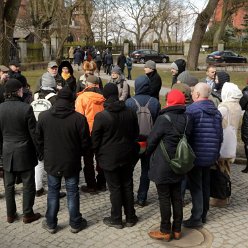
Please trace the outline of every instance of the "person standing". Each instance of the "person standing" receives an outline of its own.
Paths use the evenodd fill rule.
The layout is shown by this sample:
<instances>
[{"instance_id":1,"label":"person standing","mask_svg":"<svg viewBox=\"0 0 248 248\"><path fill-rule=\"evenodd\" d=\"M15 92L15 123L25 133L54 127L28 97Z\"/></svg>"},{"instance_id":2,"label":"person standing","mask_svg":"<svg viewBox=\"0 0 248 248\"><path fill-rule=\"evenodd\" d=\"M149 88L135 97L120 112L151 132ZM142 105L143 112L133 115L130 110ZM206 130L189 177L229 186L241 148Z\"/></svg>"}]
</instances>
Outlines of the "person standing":
<instances>
[{"instance_id":1,"label":"person standing","mask_svg":"<svg viewBox=\"0 0 248 248\"><path fill-rule=\"evenodd\" d=\"M188 141L196 155L193 169L187 174L190 191L192 198L192 206L191 215L189 219L183 221L183 225L190 228L199 227L204 223L206 223L207 213L209 209L210 189L210 167L213 166L219 157L221 144L223 140L222 117L220 113L212 101L208 99L212 89L206 83L200 82L194 88L192 94L193 103L191 105L187 106L186 113L190 115L193 121L193 125L191 135Z\"/></svg>"},{"instance_id":2,"label":"person standing","mask_svg":"<svg viewBox=\"0 0 248 248\"><path fill-rule=\"evenodd\" d=\"M104 62L106 67L106 73L107 75L111 75L111 71L113 63L113 57L111 52L109 51L108 51L105 56L104 58Z\"/></svg>"},{"instance_id":3,"label":"person standing","mask_svg":"<svg viewBox=\"0 0 248 248\"><path fill-rule=\"evenodd\" d=\"M168 241L173 237L175 239L180 239L181 235L181 226L183 218L183 207L181 193L181 183L184 177L181 175L175 173L166 159L159 145L161 141L163 142L170 158L174 158L176 153L178 143L180 139L180 134L185 133L188 138L192 127L192 123L189 117L185 113L186 109L185 104L185 97L183 93L177 89L173 89L168 93L166 107L160 111L160 114L156 121L154 126L148 138L147 154L151 155L149 175L150 179L155 182L159 199L161 219L160 231L151 231L148 233L151 238L158 239L163 239ZM173 210L173 224L171 224L171 207ZM171 120L171 123L164 115L168 116Z\"/></svg>"},{"instance_id":4,"label":"person standing","mask_svg":"<svg viewBox=\"0 0 248 248\"><path fill-rule=\"evenodd\" d=\"M83 54L81 49L80 46L76 48L74 52L74 65L77 65L77 69L79 72L80 66L81 64L84 58L83 59Z\"/></svg>"},{"instance_id":5,"label":"person standing","mask_svg":"<svg viewBox=\"0 0 248 248\"><path fill-rule=\"evenodd\" d=\"M130 80L132 79L131 75L132 67L133 65L132 60L128 54L126 58L126 63L128 74L127 79Z\"/></svg>"},{"instance_id":6,"label":"person standing","mask_svg":"<svg viewBox=\"0 0 248 248\"><path fill-rule=\"evenodd\" d=\"M0 103L4 102L4 90L5 92L4 86L6 82L9 78L8 74L9 70L9 68L3 65L0 65Z\"/></svg>"},{"instance_id":7,"label":"person standing","mask_svg":"<svg viewBox=\"0 0 248 248\"><path fill-rule=\"evenodd\" d=\"M123 52L121 52L117 59L117 64L120 68L122 72L123 75L124 73L124 72L126 61L126 57Z\"/></svg>"},{"instance_id":8,"label":"person standing","mask_svg":"<svg viewBox=\"0 0 248 248\"><path fill-rule=\"evenodd\" d=\"M171 65L172 82L171 88L175 83L177 83L177 79L180 74L185 71L186 67L186 61L183 59L178 59L174 61Z\"/></svg>"},{"instance_id":9,"label":"person standing","mask_svg":"<svg viewBox=\"0 0 248 248\"><path fill-rule=\"evenodd\" d=\"M68 86L66 86L58 92L58 96L56 102L49 110L42 112L39 116L36 132L39 148L42 152L40 159L44 158L44 166L47 173L48 186L48 190L46 218L42 223L42 227L50 233L55 233L57 230L57 215L59 211L59 194L61 186L61 181L64 177L66 186L68 206L70 231L73 233L77 233L87 226L87 221L83 218L80 212L79 190L78 186L79 182L79 174L81 170L81 157L90 145L90 141L89 130L86 118L81 114L76 112L74 108L74 101L75 99L71 90Z\"/></svg>"},{"instance_id":10,"label":"person standing","mask_svg":"<svg viewBox=\"0 0 248 248\"><path fill-rule=\"evenodd\" d=\"M94 121L94 118L97 113L103 111L104 107L103 106L105 100L99 87L98 77L90 75L86 79L86 87L83 91L79 92L75 103L75 107L76 111L84 115L87 119L89 125L90 133L91 133ZM98 160L96 160L97 164L96 169L98 173L95 179L94 158L94 153L92 149L88 149L84 157L84 170L85 180L87 185L81 187L81 191L89 193L97 193L98 190L102 191L106 191L106 182L103 171L99 166Z\"/></svg>"},{"instance_id":11,"label":"person standing","mask_svg":"<svg viewBox=\"0 0 248 248\"><path fill-rule=\"evenodd\" d=\"M122 207L124 207L124 212L126 216L126 226L129 227L133 226L137 223L138 219L135 213L134 205L133 184L133 173L134 167L138 159L139 146L136 141L139 135L139 128L136 114L130 109L126 107L124 102L118 100L118 89L116 85L111 83L109 83L104 86L103 95L106 100L104 104L104 111L100 112L96 114L92 132L92 146L95 152L98 161L104 172L110 193L111 209L111 216L103 219L105 225L119 229L123 228L122 215Z\"/></svg>"},{"instance_id":12,"label":"person standing","mask_svg":"<svg viewBox=\"0 0 248 248\"><path fill-rule=\"evenodd\" d=\"M26 224L37 220L41 217L40 213L34 213L33 208L35 196L35 171L34 169L37 164L36 150L38 150L35 134L36 122L33 110L29 104L22 102L23 91L23 87L20 81L16 79L9 79L5 85L5 101L0 106L0 138L2 150L4 175L5 194L7 211L7 222L12 223L18 219L15 198L15 182L18 175L21 179L23 184L23 222Z\"/></svg>"},{"instance_id":13,"label":"person standing","mask_svg":"<svg viewBox=\"0 0 248 248\"><path fill-rule=\"evenodd\" d=\"M159 101L159 93L162 85L162 81L161 78L156 69L156 64L154 61L150 60L148 60L145 64L144 69L145 73L150 80L150 93L149 95L158 99Z\"/></svg>"},{"instance_id":14,"label":"person standing","mask_svg":"<svg viewBox=\"0 0 248 248\"><path fill-rule=\"evenodd\" d=\"M97 72L99 77L100 76L100 72L102 63L102 58L100 52L101 51L97 51L96 55L94 59L97 67Z\"/></svg>"},{"instance_id":15,"label":"person standing","mask_svg":"<svg viewBox=\"0 0 248 248\"><path fill-rule=\"evenodd\" d=\"M160 105L159 101L155 98L150 96L150 81L147 76L143 75L138 77L135 81L135 96L130 98L126 100L126 106L132 109L137 115L139 122L139 126L144 125L147 130L147 127L152 127L152 126L156 119L160 110ZM147 194L149 189L150 181L148 177L149 165L150 156L148 156L145 151L144 153L140 155L141 165L141 173L139 186L138 191L136 204L140 207L145 207L147 199ZM144 119L139 119L138 112L141 107L145 107L147 104L148 111L143 111L148 113ZM141 127L140 130L138 142L146 142L148 137L149 133L145 135L141 133ZM152 125L150 125L146 122L151 122Z\"/></svg>"}]
</instances>

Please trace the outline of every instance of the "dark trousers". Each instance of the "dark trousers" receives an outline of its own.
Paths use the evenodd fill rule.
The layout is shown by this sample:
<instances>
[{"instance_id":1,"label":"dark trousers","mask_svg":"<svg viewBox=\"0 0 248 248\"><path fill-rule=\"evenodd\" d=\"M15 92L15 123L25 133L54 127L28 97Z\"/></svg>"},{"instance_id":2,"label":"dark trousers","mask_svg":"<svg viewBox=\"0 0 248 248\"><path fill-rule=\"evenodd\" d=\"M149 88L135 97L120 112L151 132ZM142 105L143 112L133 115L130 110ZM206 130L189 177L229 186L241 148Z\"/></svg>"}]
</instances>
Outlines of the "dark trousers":
<instances>
[{"instance_id":1,"label":"dark trousers","mask_svg":"<svg viewBox=\"0 0 248 248\"><path fill-rule=\"evenodd\" d=\"M106 73L107 75L111 75L111 73L112 65L110 64L106 64Z\"/></svg>"},{"instance_id":2,"label":"dark trousers","mask_svg":"<svg viewBox=\"0 0 248 248\"><path fill-rule=\"evenodd\" d=\"M7 212L7 216L14 216L16 212L15 191L15 184L17 176L20 176L22 180L23 186L23 214L25 215L29 215L33 214L33 208L36 190L35 187L35 173L34 169L33 169L21 172L12 172L4 171L4 179L5 193Z\"/></svg>"},{"instance_id":3,"label":"dark trousers","mask_svg":"<svg viewBox=\"0 0 248 248\"><path fill-rule=\"evenodd\" d=\"M131 70L133 69L128 69L130 68L127 69L128 73L127 79L129 80L133 79L131 77Z\"/></svg>"},{"instance_id":4,"label":"dark trousers","mask_svg":"<svg viewBox=\"0 0 248 248\"><path fill-rule=\"evenodd\" d=\"M139 201L146 201L147 199L147 194L149 189L150 181L148 175L149 168L149 164L150 156L145 155L147 154L143 154L140 156L141 164L141 171L140 182L138 191L137 198Z\"/></svg>"},{"instance_id":5,"label":"dark trousers","mask_svg":"<svg viewBox=\"0 0 248 248\"><path fill-rule=\"evenodd\" d=\"M95 179L94 157L94 154L92 150L88 150L86 154L84 156L84 167L83 169L85 177L85 182L86 180L87 187L92 188L100 187L106 186L106 182L103 170L100 167L97 162L96 169L98 173Z\"/></svg>"},{"instance_id":6,"label":"dark trousers","mask_svg":"<svg viewBox=\"0 0 248 248\"><path fill-rule=\"evenodd\" d=\"M124 212L126 216L126 221L130 222L134 219L135 215L134 203L133 184L133 174L134 166L125 166L123 167L119 167L112 171L108 171L104 170L105 177L107 182L110 193L111 209L111 220L117 223L122 223L122 205L124 208Z\"/></svg>"},{"instance_id":7,"label":"dark trousers","mask_svg":"<svg viewBox=\"0 0 248 248\"><path fill-rule=\"evenodd\" d=\"M183 208L181 194L181 181L180 183L170 184L156 184L159 200L160 208L161 220L160 231L164 233L170 233L172 229L173 232L179 232L181 231L181 227L183 216ZM171 227L171 224L171 206L173 210L173 223Z\"/></svg>"},{"instance_id":8,"label":"dark trousers","mask_svg":"<svg viewBox=\"0 0 248 248\"><path fill-rule=\"evenodd\" d=\"M205 167L195 166L188 174L188 181L191 195L192 199L192 207L190 220L191 219L194 221L202 221L202 218L206 218L209 209L210 187L210 167Z\"/></svg>"}]
</instances>

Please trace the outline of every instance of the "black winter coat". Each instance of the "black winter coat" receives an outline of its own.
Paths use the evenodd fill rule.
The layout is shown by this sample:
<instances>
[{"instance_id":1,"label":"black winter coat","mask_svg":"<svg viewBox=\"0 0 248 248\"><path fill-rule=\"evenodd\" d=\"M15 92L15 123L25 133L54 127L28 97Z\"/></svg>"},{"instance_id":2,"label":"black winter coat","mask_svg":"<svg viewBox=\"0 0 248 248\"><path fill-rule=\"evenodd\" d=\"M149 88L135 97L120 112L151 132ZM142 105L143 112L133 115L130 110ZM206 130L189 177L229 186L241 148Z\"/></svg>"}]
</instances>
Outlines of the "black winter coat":
<instances>
[{"instance_id":1,"label":"black winter coat","mask_svg":"<svg viewBox=\"0 0 248 248\"><path fill-rule=\"evenodd\" d=\"M72 103L64 99L58 98L54 105L48 110L40 113L36 132L37 134L37 138L40 149L44 152L44 166L45 170L49 175L69 177L76 175L81 169L81 157L90 146L90 137L88 124L86 118L78 112L75 112L74 106L74 102Z\"/></svg>"},{"instance_id":2,"label":"black winter coat","mask_svg":"<svg viewBox=\"0 0 248 248\"><path fill-rule=\"evenodd\" d=\"M241 99L240 100L240 105L243 111L244 109L245 111L243 117L241 129L241 137L242 141L246 144L248 143L248 86L246 86L242 91L243 95Z\"/></svg>"},{"instance_id":3,"label":"black winter coat","mask_svg":"<svg viewBox=\"0 0 248 248\"><path fill-rule=\"evenodd\" d=\"M35 137L36 122L32 107L28 104L21 101L21 98L17 97L13 97L5 100L0 106L0 137L1 147L3 147L2 153L3 155L3 169L9 172L16 171L22 171L29 170L33 168L37 165L37 161L36 152L35 146L37 145Z\"/></svg>"},{"instance_id":4,"label":"black winter coat","mask_svg":"<svg viewBox=\"0 0 248 248\"><path fill-rule=\"evenodd\" d=\"M98 161L101 168L105 170L110 171L122 166L134 166L138 160L139 145L136 141L139 135L139 130L137 117L135 113L130 109L126 107L124 101L113 100L109 98L104 104L105 110L96 114L94 121L92 133L92 146L95 152Z\"/></svg>"},{"instance_id":5,"label":"black winter coat","mask_svg":"<svg viewBox=\"0 0 248 248\"><path fill-rule=\"evenodd\" d=\"M159 93L162 85L162 81L160 76L157 71L158 70L155 70L151 72L147 74L146 74L150 80L150 93L149 95L158 99L159 101Z\"/></svg>"},{"instance_id":6,"label":"black winter coat","mask_svg":"<svg viewBox=\"0 0 248 248\"><path fill-rule=\"evenodd\" d=\"M180 137L177 132L173 128L171 123L162 115L165 114L169 115L174 126L179 133L183 134L185 128L186 122L185 106L172 106L164 109L160 111L160 116L158 117L147 141L148 142L147 153L149 155L151 155L150 162L149 178L157 184L168 184L180 182L182 180L183 176L176 174L171 168L169 164L166 160L163 154L159 144L161 139L162 139L170 158L172 158L175 156L177 145L180 139ZM188 116L188 123L186 131L186 136L189 136L192 126L192 122Z\"/></svg>"}]
</instances>

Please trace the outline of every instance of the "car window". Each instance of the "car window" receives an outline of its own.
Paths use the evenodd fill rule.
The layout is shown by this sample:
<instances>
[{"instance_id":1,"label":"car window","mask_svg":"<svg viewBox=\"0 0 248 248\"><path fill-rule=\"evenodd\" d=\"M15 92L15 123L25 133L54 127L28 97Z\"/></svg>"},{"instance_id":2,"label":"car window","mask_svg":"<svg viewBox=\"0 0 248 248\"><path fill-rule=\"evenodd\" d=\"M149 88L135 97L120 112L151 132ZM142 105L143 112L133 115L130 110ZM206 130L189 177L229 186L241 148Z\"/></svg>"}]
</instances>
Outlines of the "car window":
<instances>
[{"instance_id":1,"label":"car window","mask_svg":"<svg viewBox=\"0 0 248 248\"><path fill-rule=\"evenodd\" d=\"M143 50L143 54L150 54L150 50Z\"/></svg>"},{"instance_id":2,"label":"car window","mask_svg":"<svg viewBox=\"0 0 248 248\"><path fill-rule=\"evenodd\" d=\"M154 50L151 50L151 54L156 55L158 54L158 52Z\"/></svg>"}]
</instances>

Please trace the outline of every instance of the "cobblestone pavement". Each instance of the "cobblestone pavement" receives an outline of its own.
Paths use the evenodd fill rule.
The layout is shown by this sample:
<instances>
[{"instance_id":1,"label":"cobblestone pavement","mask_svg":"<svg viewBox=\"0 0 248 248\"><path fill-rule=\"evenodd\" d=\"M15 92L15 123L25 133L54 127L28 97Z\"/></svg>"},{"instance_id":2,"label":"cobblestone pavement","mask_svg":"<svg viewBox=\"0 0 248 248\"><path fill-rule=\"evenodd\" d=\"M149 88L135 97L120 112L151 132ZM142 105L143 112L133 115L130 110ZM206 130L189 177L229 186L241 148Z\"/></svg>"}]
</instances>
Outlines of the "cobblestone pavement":
<instances>
[{"instance_id":1,"label":"cobblestone pavement","mask_svg":"<svg viewBox=\"0 0 248 248\"><path fill-rule=\"evenodd\" d=\"M105 226L102 221L103 217L110 215L110 209L109 192L104 192L97 195L92 195L81 193L81 211L83 215L88 221L88 227L77 234L72 234L69 230L67 204L66 198L61 199L60 211L58 217L59 231L53 235L42 229L41 223L44 218L30 224L24 224L21 219L11 224L6 223L6 217L5 198L0 198L0 248L24 248L28 247L37 248L47 247L51 248L102 247L116 247L120 248L129 247L209 247L217 248L218 247L229 248L233 247L240 248L248 247L248 211L247 207L248 189L248 174L244 174L240 172L243 166L239 165L233 165L231 169L232 173L232 193L231 204L225 208L210 208L207 222L203 228L197 230L183 229L183 236L181 240L168 242L152 240L148 237L147 232L152 229L159 227L160 217L156 190L153 182L150 188L148 197L149 205L143 208L136 208L139 221L136 226L119 230ZM44 216L46 208L46 195L35 199L34 212L39 212ZM16 198L18 211L21 215L22 207L22 186L18 184ZM135 168L134 180L135 196L137 191L140 171L140 163ZM189 218L191 206L189 202L184 209L184 217ZM1 178L0 183L0 193L4 193L3 182ZM85 184L82 171L80 185ZM187 193L185 201L190 202L190 197Z\"/></svg>"}]
</instances>

